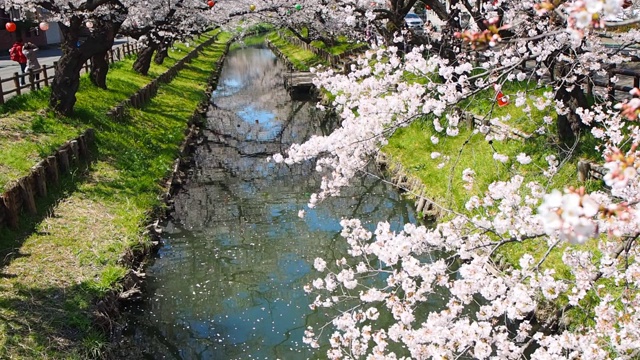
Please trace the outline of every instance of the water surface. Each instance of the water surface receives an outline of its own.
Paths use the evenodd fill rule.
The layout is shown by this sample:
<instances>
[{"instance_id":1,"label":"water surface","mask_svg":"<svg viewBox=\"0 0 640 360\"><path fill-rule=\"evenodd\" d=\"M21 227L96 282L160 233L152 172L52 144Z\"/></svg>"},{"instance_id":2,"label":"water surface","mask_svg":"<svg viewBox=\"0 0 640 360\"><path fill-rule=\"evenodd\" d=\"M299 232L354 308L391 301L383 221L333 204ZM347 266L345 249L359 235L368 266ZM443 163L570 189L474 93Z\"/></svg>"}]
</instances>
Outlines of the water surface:
<instances>
[{"instance_id":1,"label":"water surface","mask_svg":"<svg viewBox=\"0 0 640 360\"><path fill-rule=\"evenodd\" d=\"M384 219L398 225L415 220L410 206L393 190L371 176L359 179L339 197L328 200L311 210L306 206L310 194L318 188L318 178L309 174L313 164L286 166L266 161L269 156L332 126L332 119L317 111L313 103L292 101L283 87L283 66L268 49L246 48L229 53L208 114L208 122L201 145L196 149L194 167L183 190L175 198L175 210L164 228L164 244L155 261L147 270L146 299L132 314L131 332L135 342L150 359L289 359L326 358L324 349L314 350L301 343L305 327L325 320L323 311L311 311L308 306L313 299L302 290L317 275L311 265L317 256L329 260L345 257L344 242L340 237L339 219L357 217L370 224ZM307 213L302 219L297 214L302 208Z\"/></svg>"}]
</instances>

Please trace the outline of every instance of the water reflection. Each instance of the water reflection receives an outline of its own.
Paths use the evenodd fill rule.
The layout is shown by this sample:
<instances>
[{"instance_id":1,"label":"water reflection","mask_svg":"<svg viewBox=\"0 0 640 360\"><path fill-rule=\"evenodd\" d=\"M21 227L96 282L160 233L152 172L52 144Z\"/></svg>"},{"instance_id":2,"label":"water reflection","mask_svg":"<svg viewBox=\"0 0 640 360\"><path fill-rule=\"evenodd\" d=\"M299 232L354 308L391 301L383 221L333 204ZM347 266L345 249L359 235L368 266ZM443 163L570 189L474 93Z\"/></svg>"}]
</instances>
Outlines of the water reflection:
<instances>
[{"instance_id":1,"label":"water reflection","mask_svg":"<svg viewBox=\"0 0 640 360\"><path fill-rule=\"evenodd\" d=\"M278 165L265 161L268 156L327 128L323 114L316 111L313 104L291 101L282 84L283 67L267 49L248 48L230 53L223 69L220 87L213 96L203 143L195 151L195 167L184 189L175 197L175 213L164 229L164 246L154 264L148 268L147 298L142 306L134 311L131 332L136 343L150 359L292 359L325 358L324 349L316 352L302 343L303 328L322 319L323 313L309 310L310 299L301 289L314 275L310 266L315 258L338 259L344 255L343 242L339 240L339 220L344 217L358 217L371 223L384 218L398 225L414 220L410 206L394 191L372 178L362 178L339 197L330 200L315 209L306 209L306 217L298 218L298 211L306 207L310 193L317 189L319 180L309 175L312 164L293 166Z\"/></svg>"}]
</instances>

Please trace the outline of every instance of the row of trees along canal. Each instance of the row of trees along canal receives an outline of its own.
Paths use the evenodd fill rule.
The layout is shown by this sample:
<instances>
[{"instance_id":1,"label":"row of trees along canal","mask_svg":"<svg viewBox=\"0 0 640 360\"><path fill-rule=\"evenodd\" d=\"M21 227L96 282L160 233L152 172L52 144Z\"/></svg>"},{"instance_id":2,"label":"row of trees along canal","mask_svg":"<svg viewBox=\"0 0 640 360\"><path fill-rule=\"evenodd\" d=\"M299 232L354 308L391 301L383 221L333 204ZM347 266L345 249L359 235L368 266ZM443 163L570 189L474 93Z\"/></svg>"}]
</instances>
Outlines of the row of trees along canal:
<instances>
[{"instance_id":1,"label":"row of trees along canal","mask_svg":"<svg viewBox=\"0 0 640 360\"><path fill-rule=\"evenodd\" d=\"M362 300L384 302L397 324L371 333L366 321L350 321L376 318L375 312L346 314L335 323L337 330L331 355L391 351L384 346L390 337L417 358L440 351L450 357L459 355L485 358L492 353L516 359L526 353L541 358L573 352L627 358L636 356L640 320L636 240L639 233L637 158L635 151L640 137L628 120L638 120L640 89L632 92L633 99L617 105L606 101L606 93L585 94L596 77L614 65L627 64L631 60L622 49L633 52L640 36L636 25L639 21L636 1L567 0L562 2L503 0L486 2L422 0L392 0L387 3L338 1L221 1L212 6L202 2L141 2L106 0L82 2L12 0L3 3L6 8L32 9L35 5L46 9L64 26L63 58L52 91L51 107L65 114L73 109L73 93L77 88L77 69L88 57L103 56L117 32L144 28L152 22L166 23L170 13L192 12L185 23L172 19L167 26L185 24L170 30L158 29L158 38L182 28L191 29L196 17L203 16L205 25L249 26L264 21L285 27L304 41L322 40L330 46L339 34L366 41L377 35L384 45L413 45L416 50L403 56L396 49L384 48L368 55L377 67L364 60L353 65L359 70L346 77L336 73L320 75L319 81L339 100L332 105L345 117L342 129L288 150L289 163L317 157L327 177L311 205L334 193L362 170L370 155L376 154L391 130L422 118L435 132L429 144L436 146L431 156L446 168L458 154L446 154L437 144L461 134L456 107L494 97L494 89L510 93L512 106L522 109L520 116L547 145L532 153L512 154L484 127L478 129L488 142L473 142L474 148L487 148L476 156L491 155L486 161L477 161L466 168L450 168L449 189L467 188L476 193L467 207L478 212L465 216L450 201L438 204L456 220L441 223L436 231L408 229L412 236L391 234L382 224L375 234L379 243L369 254L400 268L395 286L368 293ZM605 179L614 196L572 188L556 193L549 189L562 186L554 175L575 158L589 133L603 157L599 158L611 172ZM452 298L444 310L418 322L413 311L431 285L451 289ZM398 242L415 252L433 248L449 252L464 260L463 271L454 271L448 263L430 267L412 253L398 253ZM443 24L438 31L425 30L424 35L402 31L403 17L417 5ZM494 254L508 245L525 243L545 248L538 254L512 253L514 268L494 268ZM558 319L574 309L584 309L592 321L579 328L558 326ZM353 288L356 269L343 269L331 278L332 289ZM508 178L486 180L481 164L491 162L510 168ZM558 298L563 305L541 322L530 314ZM520 66L533 60L543 82L532 85ZM609 297L601 291L604 279L633 289ZM547 262L563 258L568 277L554 277ZM492 104L479 110L489 120L498 117L508 122L509 118ZM88 20L93 24L90 37L78 48L74 44ZM469 316L474 296L481 296L489 302ZM351 222L348 230L360 242L367 233ZM529 181L531 163L545 180ZM582 249L567 245L567 241L582 242L595 238ZM607 29L617 30L606 44L600 35ZM502 326L505 315L517 328ZM368 336L375 336L377 349L371 349ZM419 272L407 269L404 265L419 264ZM102 71L91 76L100 85ZM449 271L456 272L458 279L449 279ZM470 143L461 143L461 150L469 149ZM466 12L469 24L460 21ZM317 269L326 269L319 259ZM317 306L330 303L331 296ZM309 334L308 341L313 344L314 334Z\"/></svg>"}]
</instances>

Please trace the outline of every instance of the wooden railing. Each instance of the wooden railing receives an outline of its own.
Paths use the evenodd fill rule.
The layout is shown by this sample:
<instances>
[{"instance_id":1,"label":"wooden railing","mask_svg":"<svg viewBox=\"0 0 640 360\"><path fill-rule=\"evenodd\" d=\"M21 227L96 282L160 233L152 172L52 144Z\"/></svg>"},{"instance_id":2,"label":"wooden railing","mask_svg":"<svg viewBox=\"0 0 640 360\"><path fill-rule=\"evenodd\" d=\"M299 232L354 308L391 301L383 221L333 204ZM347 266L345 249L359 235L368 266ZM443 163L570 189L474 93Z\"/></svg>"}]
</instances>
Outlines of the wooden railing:
<instances>
[{"instance_id":1,"label":"wooden railing","mask_svg":"<svg viewBox=\"0 0 640 360\"><path fill-rule=\"evenodd\" d=\"M607 87L608 91L608 96L609 100L615 100L615 91L622 91L628 93L634 88L640 88L640 71L632 69L618 68L614 65L608 72L608 79L607 84L600 84L594 81L595 85ZM618 85L616 81L615 84L612 80L614 77L619 78L620 76L624 76L633 78L633 86Z\"/></svg>"},{"instance_id":2,"label":"wooden railing","mask_svg":"<svg viewBox=\"0 0 640 360\"><path fill-rule=\"evenodd\" d=\"M29 90L33 91L44 86L49 86L53 80L55 73L56 61L53 66L49 65L44 65L39 69L33 71L29 70L26 74L20 74L16 71L13 76L9 78L0 78L0 104L4 104L8 98L7 95L21 95ZM112 49L107 52L107 60L110 64L122 60L127 56L138 52L139 46L137 43L127 43ZM82 67L81 74L89 72L91 62L89 59Z\"/></svg>"}]
</instances>

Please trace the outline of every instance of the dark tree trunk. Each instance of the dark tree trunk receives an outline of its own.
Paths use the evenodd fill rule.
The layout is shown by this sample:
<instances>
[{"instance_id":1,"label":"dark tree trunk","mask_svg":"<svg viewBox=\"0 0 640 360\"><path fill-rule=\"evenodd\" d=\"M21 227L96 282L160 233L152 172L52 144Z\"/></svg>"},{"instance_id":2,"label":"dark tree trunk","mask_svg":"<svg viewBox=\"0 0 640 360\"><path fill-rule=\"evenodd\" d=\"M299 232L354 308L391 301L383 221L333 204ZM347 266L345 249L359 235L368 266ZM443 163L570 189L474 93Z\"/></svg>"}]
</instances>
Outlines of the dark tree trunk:
<instances>
[{"instance_id":1,"label":"dark tree trunk","mask_svg":"<svg viewBox=\"0 0 640 360\"><path fill-rule=\"evenodd\" d=\"M569 92L566 86L561 86L556 93L555 99L563 101L567 109L566 115L557 115L556 124L559 138L564 144L571 145L575 140L581 129L585 127L580 118L576 113L576 108L582 108L587 109L589 106L588 101L583 91L579 85L574 85Z\"/></svg>"},{"instance_id":2,"label":"dark tree trunk","mask_svg":"<svg viewBox=\"0 0 640 360\"><path fill-rule=\"evenodd\" d=\"M308 37L303 36L302 33L293 27L289 26L288 29L289 30L293 33L295 37L307 44L311 43L312 40Z\"/></svg>"},{"instance_id":3,"label":"dark tree trunk","mask_svg":"<svg viewBox=\"0 0 640 360\"><path fill-rule=\"evenodd\" d=\"M77 46L82 22L81 18L73 17L68 27L61 24L60 26L63 37L61 45L62 55L59 59L55 71L55 76L51 84L51 94L49 102L50 106L54 111L63 115L71 115L76 101L75 95L79 87L80 71L83 65L89 57L81 48Z\"/></svg>"},{"instance_id":4,"label":"dark tree trunk","mask_svg":"<svg viewBox=\"0 0 640 360\"><path fill-rule=\"evenodd\" d=\"M581 129L586 128L581 119L576 113L576 108L582 108L586 109L590 107L587 98L579 84L583 81L579 78L573 85L569 87L563 84L557 89L554 99L562 102L566 108L566 113L563 115L558 114L556 118L556 123L559 140L566 145L571 145L575 140ZM553 67L555 78L560 79L567 75L569 70L570 64L564 63L555 63Z\"/></svg>"},{"instance_id":5,"label":"dark tree trunk","mask_svg":"<svg viewBox=\"0 0 640 360\"><path fill-rule=\"evenodd\" d=\"M49 101L50 107L57 113L68 116L72 114L76 100L75 95L79 87L80 71L87 60L98 54L104 55L113 45L113 41L120 24L95 20L94 25L94 30L90 32L83 26L85 19L73 16L67 26L60 24L63 39L61 45L62 54L55 69L55 76L51 84L51 95ZM81 34L84 41L79 45ZM102 74L106 76L106 71Z\"/></svg>"},{"instance_id":6,"label":"dark tree trunk","mask_svg":"<svg viewBox=\"0 0 640 360\"><path fill-rule=\"evenodd\" d=\"M55 71L55 76L51 84L51 94L49 102L50 107L57 113L68 116L72 114L76 99L75 94L79 87L80 70L84 62L79 54L79 51L63 51L63 55L59 59Z\"/></svg>"},{"instance_id":7,"label":"dark tree trunk","mask_svg":"<svg viewBox=\"0 0 640 360\"><path fill-rule=\"evenodd\" d=\"M105 89L107 89L106 82L106 77L109 69L108 54L109 50L113 47L115 37L119 30L121 23L114 23L108 22L100 24L100 30L94 30L92 34L94 36L100 36L109 46L103 50L91 56L90 77L91 82L98 87Z\"/></svg>"},{"instance_id":8,"label":"dark tree trunk","mask_svg":"<svg viewBox=\"0 0 640 360\"><path fill-rule=\"evenodd\" d=\"M106 82L106 78L109 66L106 54L97 54L91 57L90 75L89 76L91 81L94 85L103 89L107 89Z\"/></svg>"},{"instance_id":9,"label":"dark tree trunk","mask_svg":"<svg viewBox=\"0 0 640 360\"><path fill-rule=\"evenodd\" d=\"M143 48L138 52L136 60L133 65L133 70L143 75L147 75L153 58L153 55L156 50L158 45L151 43L149 45Z\"/></svg>"},{"instance_id":10,"label":"dark tree trunk","mask_svg":"<svg viewBox=\"0 0 640 360\"><path fill-rule=\"evenodd\" d=\"M160 45L158 49L154 58L154 62L159 65L161 65L168 56L168 51L171 44L171 42L167 40L163 40Z\"/></svg>"},{"instance_id":11,"label":"dark tree trunk","mask_svg":"<svg viewBox=\"0 0 640 360\"><path fill-rule=\"evenodd\" d=\"M387 9L379 9L376 15L376 19L379 20L387 19L388 21L385 25L377 28L379 32L385 40L385 44L392 44L395 33L401 31L405 26L405 16L409 13L418 0L392 0L388 2L389 8ZM402 44L394 44L398 46Z\"/></svg>"}]
</instances>

